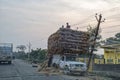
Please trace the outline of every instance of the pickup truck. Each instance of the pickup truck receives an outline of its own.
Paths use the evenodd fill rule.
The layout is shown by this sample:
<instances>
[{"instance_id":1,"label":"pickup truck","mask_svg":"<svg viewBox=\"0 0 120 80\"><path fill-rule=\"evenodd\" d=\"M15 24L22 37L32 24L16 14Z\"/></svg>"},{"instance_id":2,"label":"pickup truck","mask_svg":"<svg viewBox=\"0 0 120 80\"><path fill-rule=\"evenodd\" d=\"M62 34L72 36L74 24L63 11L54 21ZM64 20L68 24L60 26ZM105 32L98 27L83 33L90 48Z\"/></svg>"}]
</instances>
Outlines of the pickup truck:
<instances>
[{"instance_id":1,"label":"pickup truck","mask_svg":"<svg viewBox=\"0 0 120 80\"><path fill-rule=\"evenodd\" d=\"M61 70L62 69L65 74L79 74L84 75L85 74L87 69L86 64L86 63L81 62L77 62L76 60L76 56L71 55L73 56L69 55L62 55L64 56L57 55L53 55L52 65L53 63L54 66L58 66Z\"/></svg>"}]
</instances>

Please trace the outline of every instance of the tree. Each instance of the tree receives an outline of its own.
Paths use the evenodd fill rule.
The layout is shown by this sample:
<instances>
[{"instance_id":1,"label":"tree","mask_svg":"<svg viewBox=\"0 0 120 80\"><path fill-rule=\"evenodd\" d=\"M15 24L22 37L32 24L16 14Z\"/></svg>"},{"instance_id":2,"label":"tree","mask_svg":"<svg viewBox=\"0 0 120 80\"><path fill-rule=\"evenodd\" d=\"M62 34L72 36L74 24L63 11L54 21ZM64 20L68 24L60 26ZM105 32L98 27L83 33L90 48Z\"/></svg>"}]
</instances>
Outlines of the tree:
<instances>
[{"instance_id":1,"label":"tree","mask_svg":"<svg viewBox=\"0 0 120 80\"><path fill-rule=\"evenodd\" d=\"M18 49L18 53L20 54L17 54L17 58L24 59L26 59L27 55L26 53L25 55L25 51L26 47L25 45L18 45L16 48Z\"/></svg>"},{"instance_id":2,"label":"tree","mask_svg":"<svg viewBox=\"0 0 120 80\"><path fill-rule=\"evenodd\" d=\"M18 52L25 52L26 46L24 45L19 45L16 47L18 50Z\"/></svg>"},{"instance_id":3,"label":"tree","mask_svg":"<svg viewBox=\"0 0 120 80\"><path fill-rule=\"evenodd\" d=\"M119 39L120 39L120 33L118 33L114 36Z\"/></svg>"},{"instance_id":4,"label":"tree","mask_svg":"<svg viewBox=\"0 0 120 80\"><path fill-rule=\"evenodd\" d=\"M38 60L43 61L46 59L47 51L45 50L41 50L38 54Z\"/></svg>"},{"instance_id":5,"label":"tree","mask_svg":"<svg viewBox=\"0 0 120 80\"><path fill-rule=\"evenodd\" d=\"M120 44L120 33L117 33L117 35L116 33L114 37L110 37L105 40L104 43L106 45L116 44Z\"/></svg>"},{"instance_id":6,"label":"tree","mask_svg":"<svg viewBox=\"0 0 120 80\"><path fill-rule=\"evenodd\" d=\"M30 55L30 60L35 61L38 59L38 51L34 50L33 49L29 55Z\"/></svg>"},{"instance_id":7,"label":"tree","mask_svg":"<svg viewBox=\"0 0 120 80\"><path fill-rule=\"evenodd\" d=\"M47 50L39 48L35 49L37 50L32 50L30 54L30 60L40 62L44 61L46 59L47 51Z\"/></svg>"},{"instance_id":8,"label":"tree","mask_svg":"<svg viewBox=\"0 0 120 80\"><path fill-rule=\"evenodd\" d=\"M100 46L100 44L101 46L100 41L102 37L100 34L101 33L101 29L99 29L97 37L96 42L94 42L95 35L96 31L96 27L91 27L89 24L89 28L88 26L87 31L89 35L89 48L91 48L91 46L95 43L97 44L95 44L95 48L96 48ZM93 50L95 51L96 49Z\"/></svg>"}]
</instances>

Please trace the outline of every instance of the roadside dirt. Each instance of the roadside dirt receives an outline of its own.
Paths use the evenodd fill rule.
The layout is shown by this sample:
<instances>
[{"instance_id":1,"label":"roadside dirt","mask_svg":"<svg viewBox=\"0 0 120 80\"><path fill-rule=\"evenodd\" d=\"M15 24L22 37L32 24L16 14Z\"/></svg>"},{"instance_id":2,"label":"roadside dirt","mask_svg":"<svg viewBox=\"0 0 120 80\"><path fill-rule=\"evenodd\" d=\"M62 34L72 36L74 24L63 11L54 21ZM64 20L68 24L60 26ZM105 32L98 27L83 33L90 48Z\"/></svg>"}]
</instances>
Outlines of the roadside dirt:
<instances>
[{"instance_id":1,"label":"roadside dirt","mask_svg":"<svg viewBox=\"0 0 120 80\"><path fill-rule=\"evenodd\" d=\"M58 75L62 77L63 78L65 79L63 80L120 80L120 79L114 77L114 79L111 75L111 77L108 75L104 76L105 72L104 74L102 73L103 74L102 76L100 72L93 72L95 73L91 72L93 73L88 73L88 74L84 76L78 75L65 75L62 70L57 69L53 68L46 68L40 71L37 71L41 74L45 74L47 76L54 75ZM37 67L39 68L41 67ZM39 70L40 69L38 69L38 70Z\"/></svg>"}]
</instances>

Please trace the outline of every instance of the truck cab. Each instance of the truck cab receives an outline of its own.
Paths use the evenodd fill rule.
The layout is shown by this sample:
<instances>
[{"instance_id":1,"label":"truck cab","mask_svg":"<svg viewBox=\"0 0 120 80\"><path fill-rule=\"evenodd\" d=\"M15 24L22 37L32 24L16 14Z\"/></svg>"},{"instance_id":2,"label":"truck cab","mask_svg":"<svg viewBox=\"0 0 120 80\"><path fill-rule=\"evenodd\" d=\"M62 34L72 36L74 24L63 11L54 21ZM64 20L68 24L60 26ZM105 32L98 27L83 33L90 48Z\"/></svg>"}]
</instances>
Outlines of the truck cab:
<instances>
[{"instance_id":1,"label":"truck cab","mask_svg":"<svg viewBox=\"0 0 120 80\"><path fill-rule=\"evenodd\" d=\"M81 62L77 62L76 60L76 56L72 55L64 55L62 56L58 55L54 55L53 58L53 63L59 66L59 68L63 70L65 74L76 74L77 73L84 74L86 71L87 70L86 63ZM57 57L56 58L56 56L57 56Z\"/></svg>"}]
</instances>

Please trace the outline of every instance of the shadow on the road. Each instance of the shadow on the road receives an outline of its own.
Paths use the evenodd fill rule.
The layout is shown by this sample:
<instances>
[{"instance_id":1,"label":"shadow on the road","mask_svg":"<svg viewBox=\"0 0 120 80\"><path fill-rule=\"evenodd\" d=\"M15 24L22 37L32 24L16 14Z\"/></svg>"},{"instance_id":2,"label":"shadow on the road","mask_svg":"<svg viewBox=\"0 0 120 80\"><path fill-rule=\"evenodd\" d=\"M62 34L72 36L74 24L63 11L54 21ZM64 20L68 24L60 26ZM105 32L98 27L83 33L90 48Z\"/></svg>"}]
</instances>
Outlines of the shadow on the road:
<instances>
[{"instance_id":1,"label":"shadow on the road","mask_svg":"<svg viewBox=\"0 0 120 80\"><path fill-rule=\"evenodd\" d=\"M9 64L5 62L1 63L0 64L1 65L14 65L12 64L13 63Z\"/></svg>"},{"instance_id":2,"label":"shadow on the road","mask_svg":"<svg viewBox=\"0 0 120 80\"><path fill-rule=\"evenodd\" d=\"M84 77L82 76L87 76L87 74L70 74L67 76L76 76L76 77L80 76Z\"/></svg>"}]
</instances>

